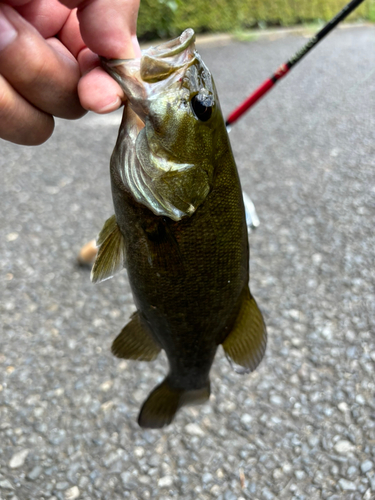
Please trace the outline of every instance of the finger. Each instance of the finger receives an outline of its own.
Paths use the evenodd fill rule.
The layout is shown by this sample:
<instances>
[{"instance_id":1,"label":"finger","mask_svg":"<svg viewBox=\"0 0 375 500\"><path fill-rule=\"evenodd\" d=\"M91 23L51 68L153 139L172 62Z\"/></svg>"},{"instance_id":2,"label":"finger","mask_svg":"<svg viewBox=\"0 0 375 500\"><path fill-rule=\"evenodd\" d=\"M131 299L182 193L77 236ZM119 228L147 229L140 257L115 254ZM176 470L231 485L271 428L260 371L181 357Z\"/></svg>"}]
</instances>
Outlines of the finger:
<instances>
[{"instance_id":1,"label":"finger","mask_svg":"<svg viewBox=\"0 0 375 500\"><path fill-rule=\"evenodd\" d=\"M33 1L34 0L2 0L2 3L5 3L12 6L16 8L20 6L23 6Z\"/></svg>"},{"instance_id":2,"label":"finger","mask_svg":"<svg viewBox=\"0 0 375 500\"><path fill-rule=\"evenodd\" d=\"M82 50L86 48L86 46L82 38L80 30L79 23L77 16L77 10L75 9L71 11L64 24L59 31L58 36L59 39L65 47L67 47L74 57L78 60L78 56Z\"/></svg>"},{"instance_id":3,"label":"finger","mask_svg":"<svg viewBox=\"0 0 375 500\"><path fill-rule=\"evenodd\" d=\"M91 50L85 47L82 39L77 36L78 23L73 15L67 20L59 35L60 39L78 59L83 76L79 82L78 89L81 104L87 109L99 113L105 113L113 111L121 105L125 97L119 85L99 67L99 59L93 51L109 58L123 58L140 57L141 53L136 34L136 24L139 0L93 0L83 5L83 2L72 0L61 0L70 7L78 7L78 14L80 18L80 28L85 37L85 41Z\"/></svg>"},{"instance_id":4,"label":"finger","mask_svg":"<svg viewBox=\"0 0 375 500\"><path fill-rule=\"evenodd\" d=\"M16 12L13 8L6 5L0 5L0 12L2 27L0 31L0 73L16 91L36 107L47 113L60 117L73 119L83 115L84 111L80 104L77 91L77 86L80 75L78 64L74 57L54 40L47 43L39 33ZM13 36L8 35L13 29Z\"/></svg>"},{"instance_id":5,"label":"finger","mask_svg":"<svg viewBox=\"0 0 375 500\"><path fill-rule=\"evenodd\" d=\"M100 113L104 113L112 111L121 106L124 95L119 85L99 67L100 62L99 57L87 48L81 36L76 10L75 8L71 13L59 34L59 38L62 42L78 60L83 77L78 84L78 91L81 104L85 109Z\"/></svg>"},{"instance_id":6,"label":"finger","mask_svg":"<svg viewBox=\"0 0 375 500\"><path fill-rule=\"evenodd\" d=\"M99 113L109 113L119 108L126 99L123 91L118 83L99 66L99 58L88 49L84 49L79 55L78 60L80 64L81 71L84 75L81 79L78 85L78 91L81 103L84 108ZM140 50L137 40L135 44L139 48L135 51L137 57Z\"/></svg>"},{"instance_id":7,"label":"finger","mask_svg":"<svg viewBox=\"0 0 375 500\"><path fill-rule=\"evenodd\" d=\"M33 26L35 27L42 37L46 39L55 36L63 27L71 12L72 11L63 5L57 0L32 0L25 4L16 8L17 12ZM17 0L7 0L5 3L16 1Z\"/></svg>"},{"instance_id":8,"label":"finger","mask_svg":"<svg viewBox=\"0 0 375 500\"><path fill-rule=\"evenodd\" d=\"M83 75L78 85L78 91L81 103L84 108L99 113L107 113L115 110L120 107L125 97L122 90L115 80L106 73L98 64L100 64L98 56L87 48L79 54L78 59Z\"/></svg>"},{"instance_id":9,"label":"finger","mask_svg":"<svg viewBox=\"0 0 375 500\"><path fill-rule=\"evenodd\" d=\"M46 141L52 134L54 127L54 121L53 117L37 109L16 92L4 78L0 76L0 138L19 144L26 145L37 145Z\"/></svg>"},{"instance_id":10,"label":"finger","mask_svg":"<svg viewBox=\"0 0 375 500\"><path fill-rule=\"evenodd\" d=\"M65 24L59 35L60 39L77 58L80 65L81 73L84 75L79 82L78 89L80 100L84 108L99 113L107 113L115 110L120 107L125 98L124 94L120 86L103 70L99 67L100 63L98 56L86 47L82 39L80 38L77 18L74 10L72 14ZM128 50L128 57L140 57L141 52L136 35L131 35L130 40L132 45L132 49Z\"/></svg>"},{"instance_id":11,"label":"finger","mask_svg":"<svg viewBox=\"0 0 375 500\"><path fill-rule=\"evenodd\" d=\"M83 106L87 109L101 114L111 112L119 108L122 104L125 98L120 86L108 75L100 68L98 67L83 77L81 79L78 86L79 95Z\"/></svg>"},{"instance_id":12,"label":"finger","mask_svg":"<svg viewBox=\"0 0 375 500\"><path fill-rule=\"evenodd\" d=\"M139 7L139 0L60 0L65 5L70 8L78 7L78 16L82 37L87 46L95 53L108 58L131 58L135 56L132 37L135 37L136 33L137 16Z\"/></svg>"}]
</instances>

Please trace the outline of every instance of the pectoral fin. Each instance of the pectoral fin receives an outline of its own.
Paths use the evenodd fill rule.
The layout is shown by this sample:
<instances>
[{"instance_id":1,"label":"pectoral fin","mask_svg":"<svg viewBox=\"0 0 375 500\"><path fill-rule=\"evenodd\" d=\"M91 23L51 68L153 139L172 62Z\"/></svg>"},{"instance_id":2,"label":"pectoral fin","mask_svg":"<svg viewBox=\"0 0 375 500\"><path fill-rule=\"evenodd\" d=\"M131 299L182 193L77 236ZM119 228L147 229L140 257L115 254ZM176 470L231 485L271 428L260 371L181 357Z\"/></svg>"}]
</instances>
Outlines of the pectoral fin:
<instances>
[{"instance_id":1,"label":"pectoral fin","mask_svg":"<svg viewBox=\"0 0 375 500\"><path fill-rule=\"evenodd\" d=\"M254 371L262 359L266 349L267 337L266 329L262 314L257 305L255 300L250 293L248 286L243 296L242 305L232 330L225 340L222 344L226 354L235 364L239 365L249 371Z\"/></svg>"},{"instance_id":2,"label":"pectoral fin","mask_svg":"<svg viewBox=\"0 0 375 500\"><path fill-rule=\"evenodd\" d=\"M125 257L125 246L123 237L116 220L116 216L112 215L105 223L97 239L97 246L99 247L98 254L91 272L91 280L94 284L100 282L112 277L115 273L124 267Z\"/></svg>"},{"instance_id":3,"label":"pectoral fin","mask_svg":"<svg viewBox=\"0 0 375 500\"><path fill-rule=\"evenodd\" d=\"M158 269L158 272L162 274L167 274L171 276L183 275L185 272L183 260L181 252L178 243L172 233L168 224L163 221L158 221L157 224L150 225L144 229L147 238L148 248L148 257L153 266Z\"/></svg>"},{"instance_id":4,"label":"pectoral fin","mask_svg":"<svg viewBox=\"0 0 375 500\"><path fill-rule=\"evenodd\" d=\"M126 325L114 341L112 345L112 353L119 358L146 361L151 361L156 359L161 349L159 345L154 340L151 333L144 322L143 323L138 312L136 312L132 317L130 322Z\"/></svg>"}]
</instances>

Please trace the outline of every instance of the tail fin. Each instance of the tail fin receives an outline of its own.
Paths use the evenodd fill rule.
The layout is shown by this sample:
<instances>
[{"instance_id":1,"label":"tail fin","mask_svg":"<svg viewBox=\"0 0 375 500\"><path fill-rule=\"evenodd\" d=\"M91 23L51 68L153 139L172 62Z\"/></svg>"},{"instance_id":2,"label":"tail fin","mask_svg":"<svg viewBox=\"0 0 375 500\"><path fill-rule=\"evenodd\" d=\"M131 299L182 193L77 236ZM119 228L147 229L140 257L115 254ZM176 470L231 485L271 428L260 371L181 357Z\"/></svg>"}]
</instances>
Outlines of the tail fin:
<instances>
[{"instance_id":1,"label":"tail fin","mask_svg":"<svg viewBox=\"0 0 375 500\"><path fill-rule=\"evenodd\" d=\"M176 413L182 406L187 405L201 404L209 398L210 394L210 386L209 382L201 389L187 391L183 389L178 389L171 387L168 376L162 383L153 390L143 405L138 418L138 424L143 428L161 428L171 423Z\"/></svg>"}]
</instances>

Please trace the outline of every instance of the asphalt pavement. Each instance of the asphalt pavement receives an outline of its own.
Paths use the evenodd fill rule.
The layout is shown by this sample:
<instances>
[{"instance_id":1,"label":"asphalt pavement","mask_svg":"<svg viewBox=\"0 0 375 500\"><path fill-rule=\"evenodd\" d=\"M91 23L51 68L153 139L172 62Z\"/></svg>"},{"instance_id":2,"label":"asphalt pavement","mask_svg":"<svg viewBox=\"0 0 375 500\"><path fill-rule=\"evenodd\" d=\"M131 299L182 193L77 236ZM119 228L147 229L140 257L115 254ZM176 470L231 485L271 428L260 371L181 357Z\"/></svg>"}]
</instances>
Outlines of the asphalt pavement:
<instances>
[{"instance_id":1,"label":"asphalt pavement","mask_svg":"<svg viewBox=\"0 0 375 500\"><path fill-rule=\"evenodd\" d=\"M234 374L220 348L212 370L212 396L206 405L182 409L172 425L162 430L141 430L135 421L141 404L168 369L164 355L152 363L120 361L111 355L109 346L135 309L125 272L95 287L89 280L89 270L76 266L75 258L82 244L93 238L113 211L107 166L116 138L121 113L101 117L90 114L77 122L58 121L53 137L41 147L31 148L0 142L0 317L0 499L17 500L217 499L222 500L323 499L374 500L375 496L375 181L375 26L336 30L285 78L275 89L232 129L231 138L243 187L255 203L262 225L251 236L251 289L265 315L269 336L267 354L257 371L249 375ZM221 38L198 47L214 75L225 115L307 41L303 36L293 34L239 42Z\"/></svg>"}]
</instances>

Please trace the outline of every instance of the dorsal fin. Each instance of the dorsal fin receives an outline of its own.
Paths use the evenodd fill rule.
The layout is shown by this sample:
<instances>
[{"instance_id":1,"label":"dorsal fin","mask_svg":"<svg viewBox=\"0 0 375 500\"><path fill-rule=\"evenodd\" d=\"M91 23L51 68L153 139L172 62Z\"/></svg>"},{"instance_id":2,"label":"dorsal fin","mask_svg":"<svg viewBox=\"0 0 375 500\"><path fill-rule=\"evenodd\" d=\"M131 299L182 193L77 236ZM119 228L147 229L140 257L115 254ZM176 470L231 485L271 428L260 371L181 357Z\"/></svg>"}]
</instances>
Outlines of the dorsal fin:
<instances>
[{"instance_id":1,"label":"dorsal fin","mask_svg":"<svg viewBox=\"0 0 375 500\"><path fill-rule=\"evenodd\" d=\"M247 286L243 295L241 307L233 328L222 344L227 357L236 364L248 371L254 371L264 356L267 340L267 334L265 325L262 314L257 305L255 300L252 296Z\"/></svg>"},{"instance_id":2,"label":"dorsal fin","mask_svg":"<svg viewBox=\"0 0 375 500\"><path fill-rule=\"evenodd\" d=\"M130 320L113 342L111 350L114 355L120 358L145 361L151 361L156 359L161 349L159 345L154 340L145 322L142 322L139 312L135 312Z\"/></svg>"},{"instance_id":3,"label":"dorsal fin","mask_svg":"<svg viewBox=\"0 0 375 500\"><path fill-rule=\"evenodd\" d=\"M100 282L112 277L115 273L124 267L125 259L125 248L124 239L117 223L115 215L112 215L105 223L97 239L98 253L93 267L91 273L91 280L94 284Z\"/></svg>"}]
</instances>

